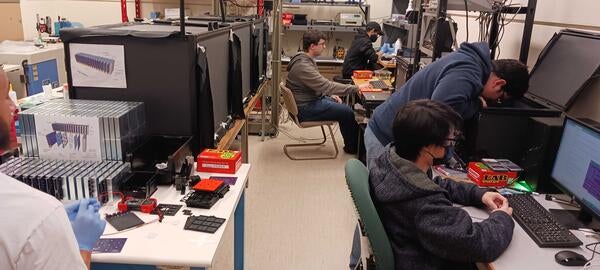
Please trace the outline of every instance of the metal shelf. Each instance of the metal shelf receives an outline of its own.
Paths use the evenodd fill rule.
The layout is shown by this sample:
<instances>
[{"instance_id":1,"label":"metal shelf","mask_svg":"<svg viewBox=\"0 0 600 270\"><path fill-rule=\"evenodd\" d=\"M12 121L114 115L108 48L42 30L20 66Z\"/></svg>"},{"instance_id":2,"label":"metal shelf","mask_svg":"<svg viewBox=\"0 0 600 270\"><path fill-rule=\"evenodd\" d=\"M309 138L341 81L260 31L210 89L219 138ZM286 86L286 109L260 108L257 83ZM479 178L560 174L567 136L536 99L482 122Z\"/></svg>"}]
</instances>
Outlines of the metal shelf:
<instances>
[{"instance_id":1,"label":"metal shelf","mask_svg":"<svg viewBox=\"0 0 600 270\"><path fill-rule=\"evenodd\" d=\"M430 57L434 56L433 55L433 50L430 49L423 46L420 46L420 51Z\"/></svg>"},{"instance_id":2,"label":"metal shelf","mask_svg":"<svg viewBox=\"0 0 600 270\"><path fill-rule=\"evenodd\" d=\"M393 22L385 22L384 20L383 25L388 26L395 28L406 30L411 30L409 29L411 25L407 21ZM415 25L414 23L413 25Z\"/></svg>"},{"instance_id":3,"label":"metal shelf","mask_svg":"<svg viewBox=\"0 0 600 270\"><path fill-rule=\"evenodd\" d=\"M324 25L291 25L287 26L283 26L284 31L297 31L318 30L324 32L356 32L360 29L364 29L364 26L344 26Z\"/></svg>"},{"instance_id":4,"label":"metal shelf","mask_svg":"<svg viewBox=\"0 0 600 270\"><path fill-rule=\"evenodd\" d=\"M285 3L283 4L283 8L298 6L332 6L351 7L355 7L353 6L359 7L359 6L363 7L367 7L371 6L369 4L357 3L337 2L319 2L317 3Z\"/></svg>"},{"instance_id":5,"label":"metal shelf","mask_svg":"<svg viewBox=\"0 0 600 270\"><path fill-rule=\"evenodd\" d=\"M343 64L343 59L321 59L318 58L314 61L318 64L334 64L339 65ZM291 59L292 58L288 56L284 56L281 58L281 62L284 63L289 63L289 62Z\"/></svg>"}]
</instances>

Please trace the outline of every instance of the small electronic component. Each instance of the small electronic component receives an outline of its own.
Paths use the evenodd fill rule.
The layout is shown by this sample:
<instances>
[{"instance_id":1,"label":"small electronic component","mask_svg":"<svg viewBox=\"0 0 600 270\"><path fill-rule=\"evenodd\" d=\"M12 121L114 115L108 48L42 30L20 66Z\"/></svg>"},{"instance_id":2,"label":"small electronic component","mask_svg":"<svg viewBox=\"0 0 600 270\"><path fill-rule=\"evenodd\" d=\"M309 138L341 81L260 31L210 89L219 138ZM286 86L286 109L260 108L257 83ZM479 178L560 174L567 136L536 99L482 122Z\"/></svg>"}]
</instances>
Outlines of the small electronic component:
<instances>
[{"instance_id":1,"label":"small electronic component","mask_svg":"<svg viewBox=\"0 0 600 270\"><path fill-rule=\"evenodd\" d=\"M157 200L153 198L144 199L140 199L131 197L126 197L118 203L118 208L120 212L133 211L139 211L145 213L150 213L156 208L157 204Z\"/></svg>"},{"instance_id":2,"label":"small electronic component","mask_svg":"<svg viewBox=\"0 0 600 270\"><path fill-rule=\"evenodd\" d=\"M192 207L206 209L210 209L220 198L217 194L211 193L207 193L195 191L190 193L192 194L185 200L185 202L187 207Z\"/></svg>"},{"instance_id":3,"label":"small electronic component","mask_svg":"<svg viewBox=\"0 0 600 270\"><path fill-rule=\"evenodd\" d=\"M92 250L92 253L120 253L127 239L128 238L107 238L103 239L99 239L96 243Z\"/></svg>"},{"instance_id":4,"label":"small electronic component","mask_svg":"<svg viewBox=\"0 0 600 270\"><path fill-rule=\"evenodd\" d=\"M128 211L126 212L120 212L112 214L108 214L104 217L108 223L117 230L120 231L139 226L145 223L136 215L132 212Z\"/></svg>"},{"instance_id":5,"label":"small electronic component","mask_svg":"<svg viewBox=\"0 0 600 270\"><path fill-rule=\"evenodd\" d=\"M507 159L498 159L496 160L510 171L520 172L524 170L519 166L511 161Z\"/></svg>"},{"instance_id":6,"label":"small electronic component","mask_svg":"<svg viewBox=\"0 0 600 270\"><path fill-rule=\"evenodd\" d=\"M216 232L219 228L225 221L226 219L213 216L206 216L201 215L197 216L189 216L184 227L185 230L191 230L203 232L212 233Z\"/></svg>"},{"instance_id":7,"label":"small electronic component","mask_svg":"<svg viewBox=\"0 0 600 270\"><path fill-rule=\"evenodd\" d=\"M510 170L507 168L501 163L497 160L493 159L482 159L482 162L487 166L494 171L501 172L505 172Z\"/></svg>"},{"instance_id":8,"label":"small electronic component","mask_svg":"<svg viewBox=\"0 0 600 270\"><path fill-rule=\"evenodd\" d=\"M160 214L159 211L161 212L166 216L174 216L179 210L184 205L166 204L159 204L152 210L151 214L158 215Z\"/></svg>"},{"instance_id":9,"label":"small electronic component","mask_svg":"<svg viewBox=\"0 0 600 270\"><path fill-rule=\"evenodd\" d=\"M201 181L196 184L193 188L194 190L208 192L215 192L221 187L224 185L224 182L220 180L210 179L202 179Z\"/></svg>"}]
</instances>

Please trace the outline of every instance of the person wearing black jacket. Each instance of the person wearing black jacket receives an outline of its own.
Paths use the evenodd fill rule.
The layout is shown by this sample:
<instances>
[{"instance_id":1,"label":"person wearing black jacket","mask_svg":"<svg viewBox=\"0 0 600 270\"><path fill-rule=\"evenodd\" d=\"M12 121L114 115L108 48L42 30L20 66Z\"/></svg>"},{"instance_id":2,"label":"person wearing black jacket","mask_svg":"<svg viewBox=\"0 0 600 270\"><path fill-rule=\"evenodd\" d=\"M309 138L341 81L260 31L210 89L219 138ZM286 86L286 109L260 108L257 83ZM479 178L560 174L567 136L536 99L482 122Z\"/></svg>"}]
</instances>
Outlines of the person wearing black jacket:
<instances>
[{"instance_id":1,"label":"person wearing black jacket","mask_svg":"<svg viewBox=\"0 0 600 270\"><path fill-rule=\"evenodd\" d=\"M472 269L475 262L491 262L498 258L508 247L512 238L514 223L507 199L498 193L469 183L462 183L439 177L431 178L429 171L435 159L444 159L449 148L454 144L462 119L450 106L436 101L428 100L416 100L408 103L398 111L393 123L394 142L386 147L384 153L377 158L369 174L369 183L373 201L390 241L394 255L395 269ZM468 212L453 203L469 206L485 207L491 212L488 218L474 222Z\"/></svg>"},{"instance_id":2,"label":"person wearing black jacket","mask_svg":"<svg viewBox=\"0 0 600 270\"><path fill-rule=\"evenodd\" d=\"M369 22L366 26L366 30L359 30L354 39L351 46L347 52L346 56L343 63L343 78L350 79L354 70L373 70L377 69L377 65L378 55L373 47L372 43L376 41L383 33L379 24L375 22Z\"/></svg>"}]
</instances>

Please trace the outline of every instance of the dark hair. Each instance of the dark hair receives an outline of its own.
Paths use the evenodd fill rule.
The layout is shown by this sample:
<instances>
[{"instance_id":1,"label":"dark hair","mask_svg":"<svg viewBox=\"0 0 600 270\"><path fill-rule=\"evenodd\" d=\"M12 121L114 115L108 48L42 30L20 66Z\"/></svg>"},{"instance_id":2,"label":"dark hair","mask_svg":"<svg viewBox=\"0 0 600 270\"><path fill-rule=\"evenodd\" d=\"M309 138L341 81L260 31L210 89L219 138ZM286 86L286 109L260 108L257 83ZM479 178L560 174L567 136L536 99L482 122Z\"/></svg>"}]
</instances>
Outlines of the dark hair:
<instances>
[{"instance_id":1,"label":"dark hair","mask_svg":"<svg viewBox=\"0 0 600 270\"><path fill-rule=\"evenodd\" d=\"M308 52L308 48L309 49L311 44L313 44L318 45L318 44L321 39L326 40L326 37L324 33L320 31L316 30L307 30L303 35L303 48L304 52Z\"/></svg>"},{"instance_id":2,"label":"dark hair","mask_svg":"<svg viewBox=\"0 0 600 270\"><path fill-rule=\"evenodd\" d=\"M528 89L529 85L529 73L526 65L522 63L517 60L511 59L500 59L492 61L492 65L493 71L496 75L502 79L506 80L506 84L503 88L506 93L512 98L521 98Z\"/></svg>"},{"instance_id":3,"label":"dark hair","mask_svg":"<svg viewBox=\"0 0 600 270\"><path fill-rule=\"evenodd\" d=\"M428 100L416 100L408 103L399 109L395 117L393 124L393 132L395 148L396 153L401 157L411 161L415 161L420 153L421 149L429 145L436 145L443 146L450 133L451 129L460 130L462 123L462 117L448 105L436 101Z\"/></svg>"}]
</instances>

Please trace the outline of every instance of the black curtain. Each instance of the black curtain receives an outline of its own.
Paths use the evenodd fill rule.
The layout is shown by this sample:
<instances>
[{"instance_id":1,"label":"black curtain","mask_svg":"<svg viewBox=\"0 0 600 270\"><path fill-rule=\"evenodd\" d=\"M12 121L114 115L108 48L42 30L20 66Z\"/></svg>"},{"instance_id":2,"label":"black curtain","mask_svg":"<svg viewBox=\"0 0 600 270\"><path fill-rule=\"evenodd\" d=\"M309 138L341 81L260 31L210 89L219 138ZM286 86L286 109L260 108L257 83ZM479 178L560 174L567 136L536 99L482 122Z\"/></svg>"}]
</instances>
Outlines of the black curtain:
<instances>
[{"instance_id":1,"label":"black curtain","mask_svg":"<svg viewBox=\"0 0 600 270\"><path fill-rule=\"evenodd\" d=\"M199 126L199 137L198 139L200 152L206 148L215 148L214 139L214 130L213 107L213 103L212 94L207 56L206 52L202 48L198 47L197 50L197 63L196 68L198 96L198 115L197 119Z\"/></svg>"},{"instance_id":2,"label":"black curtain","mask_svg":"<svg viewBox=\"0 0 600 270\"><path fill-rule=\"evenodd\" d=\"M242 77L241 62L241 42L238 36L233 32L229 41L229 51L230 59L229 57L228 92L228 111L233 119L241 119L245 118L243 107Z\"/></svg>"}]
</instances>

